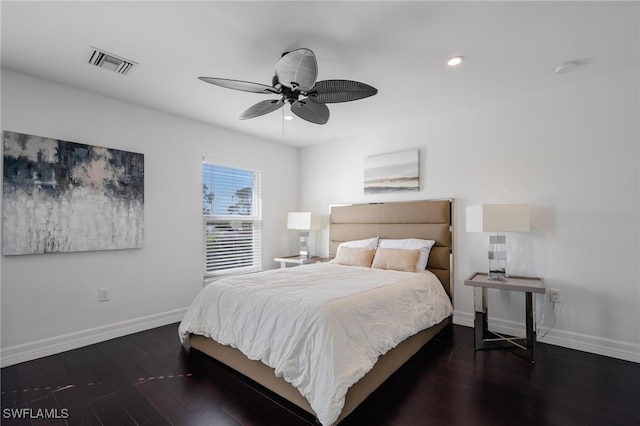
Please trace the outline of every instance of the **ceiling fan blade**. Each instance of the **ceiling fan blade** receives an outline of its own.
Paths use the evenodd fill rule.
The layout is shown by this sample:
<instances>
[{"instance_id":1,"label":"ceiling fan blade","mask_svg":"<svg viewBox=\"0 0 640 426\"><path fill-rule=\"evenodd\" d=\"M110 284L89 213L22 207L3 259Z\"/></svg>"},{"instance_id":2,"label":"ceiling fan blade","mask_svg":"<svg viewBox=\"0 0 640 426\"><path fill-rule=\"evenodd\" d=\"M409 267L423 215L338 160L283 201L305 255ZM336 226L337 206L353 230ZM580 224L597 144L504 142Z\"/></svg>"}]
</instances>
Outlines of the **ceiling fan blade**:
<instances>
[{"instance_id":1,"label":"ceiling fan blade","mask_svg":"<svg viewBox=\"0 0 640 426\"><path fill-rule=\"evenodd\" d=\"M313 102L326 103L334 103L347 102L362 99L379 93L376 88L360 82L347 80L325 80L317 82L308 96Z\"/></svg>"},{"instance_id":2,"label":"ceiling fan blade","mask_svg":"<svg viewBox=\"0 0 640 426\"><path fill-rule=\"evenodd\" d=\"M262 84L244 81L227 79L207 77L197 77L202 81L222 87L237 90L255 93L263 93L267 94L278 93L273 87Z\"/></svg>"},{"instance_id":3,"label":"ceiling fan blade","mask_svg":"<svg viewBox=\"0 0 640 426\"><path fill-rule=\"evenodd\" d=\"M242 120L253 118L272 112L280 108L284 105L284 101L280 99L278 100L268 100L262 101L252 106L243 112L239 118Z\"/></svg>"},{"instance_id":4,"label":"ceiling fan blade","mask_svg":"<svg viewBox=\"0 0 640 426\"><path fill-rule=\"evenodd\" d=\"M328 107L324 104L311 102L307 98L294 102L291 106L291 111L300 118L313 123L322 125L328 122L330 114Z\"/></svg>"},{"instance_id":5,"label":"ceiling fan blade","mask_svg":"<svg viewBox=\"0 0 640 426\"><path fill-rule=\"evenodd\" d=\"M302 48L284 54L277 63L275 69L276 75L280 83L284 86L302 92L306 92L312 89L316 81L318 71L316 58L314 53L308 49Z\"/></svg>"}]
</instances>

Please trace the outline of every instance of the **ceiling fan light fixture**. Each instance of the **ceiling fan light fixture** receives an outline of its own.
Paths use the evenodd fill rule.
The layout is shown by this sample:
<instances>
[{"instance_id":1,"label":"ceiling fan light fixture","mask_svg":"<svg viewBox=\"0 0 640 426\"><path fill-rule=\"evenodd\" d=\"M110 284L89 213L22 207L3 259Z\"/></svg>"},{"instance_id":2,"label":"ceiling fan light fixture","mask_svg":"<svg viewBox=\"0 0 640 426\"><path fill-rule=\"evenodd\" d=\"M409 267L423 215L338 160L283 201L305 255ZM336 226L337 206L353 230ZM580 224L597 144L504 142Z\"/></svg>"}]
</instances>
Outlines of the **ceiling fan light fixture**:
<instances>
[{"instance_id":1,"label":"ceiling fan light fixture","mask_svg":"<svg viewBox=\"0 0 640 426\"><path fill-rule=\"evenodd\" d=\"M453 67L459 65L463 62L465 58L462 56L454 56L450 58L449 58L447 62L447 65L451 67Z\"/></svg>"},{"instance_id":2,"label":"ceiling fan light fixture","mask_svg":"<svg viewBox=\"0 0 640 426\"><path fill-rule=\"evenodd\" d=\"M291 110L291 114L283 112L283 120L292 120L294 114L306 121L316 124L323 125L327 123L330 116L330 111L326 104L354 101L375 95L378 90L366 84L350 80L331 80L317 81L317 62L314 54L310 49L301 48L293 51L284 53L276 64L275 75L272 79L272 86L244 81L210 77L198 77L201 81L225 88L249 92L280 95L281 99L275 99L259 102L243 112L239 118L243 120L258 117L281 108L288 103Z\"/></svg>"}]
</instances>

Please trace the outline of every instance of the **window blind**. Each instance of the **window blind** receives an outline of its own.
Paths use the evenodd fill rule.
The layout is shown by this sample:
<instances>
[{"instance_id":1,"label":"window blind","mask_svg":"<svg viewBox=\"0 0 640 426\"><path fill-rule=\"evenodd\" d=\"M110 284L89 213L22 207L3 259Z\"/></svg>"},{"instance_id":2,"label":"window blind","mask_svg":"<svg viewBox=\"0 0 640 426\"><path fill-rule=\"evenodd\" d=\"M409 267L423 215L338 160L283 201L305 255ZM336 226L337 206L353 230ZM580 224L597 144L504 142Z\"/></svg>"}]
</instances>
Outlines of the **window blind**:
<instances>
[{"instance_id":1,"label":"window blind","mask_svg":"<svg viewBox=\"0 0 640 426\"><path fill-rule=\"evenodd\" d=\"M262 269L262 258L261 184L261 177L258 171L207 163L203 163L203 200L205 276L213 276L238 273L254 272Z\"/></svg>"}]
</instances>

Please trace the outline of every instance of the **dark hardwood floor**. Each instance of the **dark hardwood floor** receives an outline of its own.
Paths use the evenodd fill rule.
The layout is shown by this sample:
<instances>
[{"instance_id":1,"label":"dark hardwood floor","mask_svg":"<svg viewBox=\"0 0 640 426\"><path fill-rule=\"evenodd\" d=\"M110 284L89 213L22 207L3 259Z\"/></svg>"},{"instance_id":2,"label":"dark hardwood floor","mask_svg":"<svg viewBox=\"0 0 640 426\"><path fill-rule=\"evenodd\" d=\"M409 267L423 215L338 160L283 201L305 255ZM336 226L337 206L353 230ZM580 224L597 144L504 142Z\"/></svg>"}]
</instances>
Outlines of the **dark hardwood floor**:
<instances>
[{"instance_id":1,"label":"dark hardwood floor","mask_svg":"<svg viewBox=\"0 0 640 426\"><path fill-rule=\"evenodd\" d=\"M314 422L309 417L217 363L197 353L185 354L181 349L177 335L177 323L52 356L1 369L2 409L1 425L237 425L305 425ZM473 329L452 325L426 346L388 380L341 424L345 426L366 425L624 425L640 425L640 364L633 363L543 344L538 344L537 363L533 365L506 351L475 352L473 348ZM16 419L19 415L33 418Z\"/></svg>"}]
</instances>

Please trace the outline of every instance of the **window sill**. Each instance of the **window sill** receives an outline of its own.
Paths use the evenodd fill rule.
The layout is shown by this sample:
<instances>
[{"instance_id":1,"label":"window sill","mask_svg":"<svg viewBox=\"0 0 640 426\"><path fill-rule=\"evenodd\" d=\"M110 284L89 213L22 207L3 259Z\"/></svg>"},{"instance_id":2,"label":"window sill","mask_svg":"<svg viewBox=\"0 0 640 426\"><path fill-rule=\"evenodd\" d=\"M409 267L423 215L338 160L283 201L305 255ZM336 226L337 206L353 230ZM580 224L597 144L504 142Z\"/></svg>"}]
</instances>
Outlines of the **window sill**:
<instances>
[{"instance_id":1,"label":"window sill","mask_svg":"<svg viewBox=\"0 0 640 426\"><path fill-rule=\"evenodd\" d=\"M249 268L237 271L221 272L214 274L205 275L203 278L203 286L207 285L214 281L222 279L227 277L250 274L262 271L262 268L256 267L254 268Z\"/></svg>"}]
</instances>

